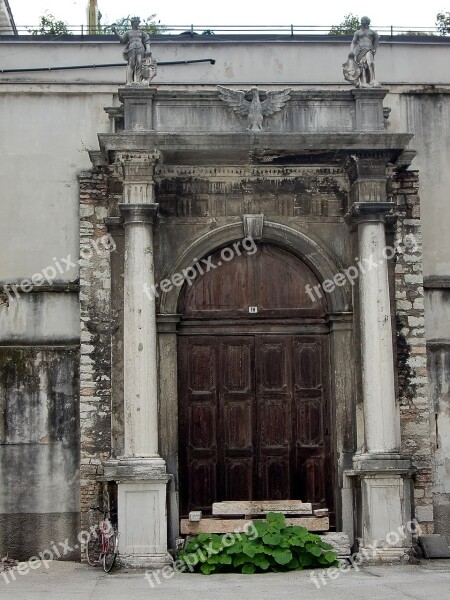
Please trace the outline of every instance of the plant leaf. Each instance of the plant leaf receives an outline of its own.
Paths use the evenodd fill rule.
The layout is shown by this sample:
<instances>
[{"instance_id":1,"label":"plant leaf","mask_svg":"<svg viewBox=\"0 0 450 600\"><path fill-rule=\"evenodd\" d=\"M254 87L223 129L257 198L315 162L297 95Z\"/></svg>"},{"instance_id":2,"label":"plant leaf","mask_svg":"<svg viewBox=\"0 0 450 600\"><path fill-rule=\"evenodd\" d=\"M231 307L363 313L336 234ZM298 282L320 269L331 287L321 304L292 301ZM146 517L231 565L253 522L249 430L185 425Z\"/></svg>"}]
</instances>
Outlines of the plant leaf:
<instances>
[{"instance_id":1,"label":"plant leaf","mask_svg":"<svg viewBox=\"0 0 450 600\"><path fill-rule=\"evenodd\" d=\"M283 514L281 513L277 513L271 512L267 514L266 519L268 523L272 525L276 525L280 527L285 527L285 518Z\"/></svg>"},{"instance_id":2,"label":"plant leaf","mask_svg":"<svg viewBox=\"0 0 450 600\"><path fill-rule=\"evenodd\" d=\"M280 534L276 533L268 533L263 536L263 542L268 545L276 546L280 544L282 538Z\"/></svg>"},{"instance_id":3,"label":"plant leaf","mask_svg":"<svg viewBox=\"0 0 450 600\"><path fill-rule=\"evenodd\" d=\"M293 556L291 551L286 549L275 549L273 553L273 557L277 563L281 565L285 565L287 564L292 560Z\"/></svg>"},{"instance_id":4,"label":"plant leaf","mask_svg":"<svg viewBox=\"0 0 450 600\"><path fill-rule=\"evenodd\" d=\"M215 565L207 564L209 563L205 563L201 565L200 569L204 574L208 575L212 573L215 569Z\"/></svg>"},{"instance_id":5,"label":"plant leaf","mask_svg":"<svg viewBox=\"0 0 450 600\"><path fill-rule=\"evenodd\" d=\"M242 573L245 574L251 574L255 573L256 569L255 565L253 564L247 563L243 565L242 569Z\"/></svg>"},{"instance_id":6,"label":"plant leaf","mask_svg":"<svg viewBox=\"0 0 450 600\"><path fill-rule=\"evenodd\" d=\"M306 548L310 554L311 554L316 557L319 557L322 553L322 549L321 547L317 545L312 543L308 543L306 546Z\"/></svg>"}]
</instances>

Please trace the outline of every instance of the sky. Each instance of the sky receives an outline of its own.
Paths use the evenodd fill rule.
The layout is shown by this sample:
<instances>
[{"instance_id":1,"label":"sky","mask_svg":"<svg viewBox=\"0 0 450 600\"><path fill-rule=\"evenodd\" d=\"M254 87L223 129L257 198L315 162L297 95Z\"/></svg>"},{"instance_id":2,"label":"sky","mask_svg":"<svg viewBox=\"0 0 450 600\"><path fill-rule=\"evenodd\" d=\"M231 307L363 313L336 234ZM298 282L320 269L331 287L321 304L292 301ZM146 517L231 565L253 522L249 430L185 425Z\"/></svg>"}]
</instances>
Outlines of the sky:
<instances>
[{"instance_id":1,"label":"sky","mask_svg":"<svg viewBox=\"0 0 450 600\"><path fill-rule=\"evenodd\" d=\"M145 18L154 13L163 24L170 25L237 25L261 24L270 25L331 25L341 22L345 14L352 13L361 17L365 13L371 18L373 27L389 25L411 27L434 27L437 12L450 9L450 0L429 0L425 1L403 0L379 0L373 3L350 0L314 0L290 2L286 0L277 3L265 0L243 2L242 0L205 1L169 0L98 0L98 6L103 16L102 23L110 23L119 18L130 14ZM85 24L87 0L9 0L16 25L34 25L38 23L39 17L46 11L71 25Z\"/></svg>"}]
</instances>

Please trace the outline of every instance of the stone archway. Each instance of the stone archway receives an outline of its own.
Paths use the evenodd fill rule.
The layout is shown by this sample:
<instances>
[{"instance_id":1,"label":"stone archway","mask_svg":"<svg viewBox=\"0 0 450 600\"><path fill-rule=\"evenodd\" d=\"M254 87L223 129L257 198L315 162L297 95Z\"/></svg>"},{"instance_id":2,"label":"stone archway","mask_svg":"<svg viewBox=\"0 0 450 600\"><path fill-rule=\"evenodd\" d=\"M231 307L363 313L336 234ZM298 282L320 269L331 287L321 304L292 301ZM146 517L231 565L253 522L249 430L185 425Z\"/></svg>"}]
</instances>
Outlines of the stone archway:
<instances>
[{"instance_id":1,"label":"stone archway","mask_svg":"<svg viewBox=\"0 0 450 600\"><path fill-rule=\"evenodd\" d=\"M337 288L328 296L324 329L328 326L331 371L333 375L329 382L330 403L329 408L331 426L330 435L336 480L330 484L333 489L336 512L336 524L339 530L352 531L353 507L349 480L341 475L342 469L354 452L353 442L355 422L354 407L354 386L351 365L353 358L353 316L351 310L351 294L349 288ZM178 312L181 287L173 286L166 292L162 291L159 300L158 330L159 365L160 429L163 433L160 439L161 453L174 477L169 487L169 528L171 540L176 537L179 525L180 504L179 499L180 478L178 424L178 344L181 316ZM281 224L266 221L260 242L282 249L303 262L317 280L322 281L332 277L344 267L328 254L320 240L313 240L302 232ZM170 279L174 275L193 265L199 259L210 256L218 249L231 245L244 237L242 222L222 226L198 238L179 256L165 276Z\"/></svg>"}]
</instances>

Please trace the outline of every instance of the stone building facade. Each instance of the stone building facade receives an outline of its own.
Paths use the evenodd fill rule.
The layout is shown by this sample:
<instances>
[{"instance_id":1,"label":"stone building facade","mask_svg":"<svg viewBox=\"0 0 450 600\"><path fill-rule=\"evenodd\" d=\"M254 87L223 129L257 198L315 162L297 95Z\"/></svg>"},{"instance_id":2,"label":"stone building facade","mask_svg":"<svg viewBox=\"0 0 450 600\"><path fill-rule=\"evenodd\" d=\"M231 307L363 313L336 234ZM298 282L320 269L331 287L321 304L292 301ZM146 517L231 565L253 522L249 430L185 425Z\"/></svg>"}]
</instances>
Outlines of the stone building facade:
<instances>
[{"instance_id":1,"label":"stone building facade","mask_svg":"<svg viewBox=\"0 0 450 600\"><path fill-rule=\"evenodd\" d=\"M76 259L52 259L26 292L19 280L5 274L0 355L2 378L0 443L1 521L0 550L25 557L45 548L49 539L69 539L72 547L94 518L88 507L100 503L109 504L118 516L123 562L133 565L165 565L179 535L180 517L195 508L207 513L212 502L226 499L299 498L329 509L333 529L346 532L360 550L378 541L377 560L404 560L417 545L417 536L407 531L392 543L390 536L415 519L423 533L448 533L445 428L446 337L437 315L445 312L445 276L423 276L421 195L429 195L425 131L417 141L396 105L405 102L407 115L434 114L421 103L446 106L446 88L412 96L411 84L403 97L393 85L361 90L335 85L290 84L289 99L281 110L265 119L262 132L254 133L220 98L215 84L184 83L137 87L75 90L85 98L99 92L101 98L84 111L95 134L82 147L83 165L75 159L77 218L69 222L78 228ZM18 87L51 85L13 81L8 96ZM32 485L21 477L18 464L27 466ZM245 89L251 85L221 79L217 82ZM436 333L427 343L426 321ZM279 81L272 89L288 87L278 73Z\"/></svg>"}]
</instances>

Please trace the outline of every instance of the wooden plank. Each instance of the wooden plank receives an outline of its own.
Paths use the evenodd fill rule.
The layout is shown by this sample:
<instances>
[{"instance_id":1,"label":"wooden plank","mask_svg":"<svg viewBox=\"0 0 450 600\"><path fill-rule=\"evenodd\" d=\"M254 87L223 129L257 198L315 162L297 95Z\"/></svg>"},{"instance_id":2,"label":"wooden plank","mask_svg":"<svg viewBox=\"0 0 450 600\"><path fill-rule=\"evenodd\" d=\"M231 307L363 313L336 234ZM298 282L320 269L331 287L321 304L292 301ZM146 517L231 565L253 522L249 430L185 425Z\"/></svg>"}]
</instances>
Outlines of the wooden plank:
<instances>
[{"instance_id":1,"label":"wooden plank","mask_svg":"<svg viewBox=\"0 0 450 600\"><path fill-rule=\"evenodd\" d=\"M280 512L284 514L312 514L312 507L311 503L304 503L298 500L293 500L275 501L228 501L213 503L212 508L212 514L220 516L233 515L264 515L270 512Z\"/></svg>"},{"instance_id":2,"label":"wooden plank","mask_svg":"<svg viewBox=\"0 0 450 600\"><path fill-rule=\"evenodd\" d=\"M198 522L191 522L187 519L181 519L181 534L186 535L186 534L193 535L200 533L228 533L244 531L248 528L249 524L253 521L262 521L265 519L254 519L250 520L242 519L223 519L205 518ZM295 525L304 527L311 531L328 531L329 527L329 517L291 517L286 519L286 525Z\"/></svg>"}]
</instances>

